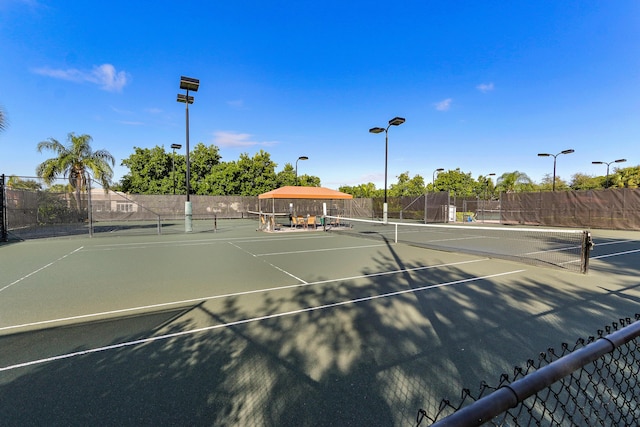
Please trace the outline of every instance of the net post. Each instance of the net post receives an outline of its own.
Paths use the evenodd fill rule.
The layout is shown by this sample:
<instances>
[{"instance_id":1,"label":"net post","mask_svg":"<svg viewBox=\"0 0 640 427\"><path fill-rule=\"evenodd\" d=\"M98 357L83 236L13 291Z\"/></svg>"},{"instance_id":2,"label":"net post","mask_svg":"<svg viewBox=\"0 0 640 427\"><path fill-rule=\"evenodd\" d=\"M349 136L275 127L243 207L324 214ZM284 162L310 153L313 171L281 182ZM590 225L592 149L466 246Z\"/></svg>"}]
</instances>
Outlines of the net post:
<instances>
[{"instance_id":1,"label":"net post","mask_svg":"<svg viewBox=\"0 0 640 427\"><path fill-rule=\"evenodd\" d=\"M396 222L395 227L395 237L394 241L397 245L398 241L398 225Z\"/></svg>"},{"instance_id":2,"label":"net post","mask_svg":"<svg viewBox=\"0 0 640 427\"><path fill-rule=\"evenodd\" d=\"M594 245L593 242L591 233L586 230L583 233L582 243L581 258L581 273L585 274L588 272L589 264L590 252Z\"/></svg>"},{"instance_id":3,"label":"net post","mask_svg":"<svg viewBox=\"0 0 640 427\"><path fill-rule=\"evenodd\" d=\"M0 177L0 242L4 242L8 241L8 223L7 219L8 217L7 210L7 206L5 194L5 189L6 177L4 173Z\"/></svg>"},{"instance_id":4,"label":"net post","mask_svg":"<svg viewBox=\"0 0 640 427\"><path fill-rule=\"evenodd\" d=\"M91 187L91 177L89 176L87 180L87 186L88 200L87 200L89 231L89 237L93 237L94 233L93 222L92 210Z\"/></svg>"},{"instance_id":5,"label":"net post","mask_svg":"<svg viewBox=\"0 0 640 427\"><path fill-rule=\"evenodd\" d=\"M157 234L160 235L162 234L161 227L161 218L159 214L157 217Z\"/></svg>"}]
</instances>

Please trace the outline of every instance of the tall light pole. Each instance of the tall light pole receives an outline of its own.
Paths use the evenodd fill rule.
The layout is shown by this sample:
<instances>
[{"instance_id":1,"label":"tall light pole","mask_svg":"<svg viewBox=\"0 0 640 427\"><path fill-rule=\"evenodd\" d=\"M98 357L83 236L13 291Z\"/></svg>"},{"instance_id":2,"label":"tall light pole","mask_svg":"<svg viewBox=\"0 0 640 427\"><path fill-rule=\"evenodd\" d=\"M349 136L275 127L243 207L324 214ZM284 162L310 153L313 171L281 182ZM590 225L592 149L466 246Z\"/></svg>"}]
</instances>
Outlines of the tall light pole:
<instances>
[{"instance_id":1,"label":"tall light pole","mask_svg":"<svg viewBox=\"0 0 640 427\"><path fill-rule=\"evenodd\" d=\"M488 174L487 175L485 185L485 200L487 199L488 191L488 187L490 178L489 177L497 175L494 173L490 173Z\"/></svg>"},{"instance_id":2,"label":"tall light pole","mask_svg":"<svg viewBox=\"0 0 640 427\"><path fill-rule=\"evenodd\" d=\"M622 163L628 161L625 159L618 159L611 162L595 161L592 162L592 164L606 164L607 166L606 179L605 184L605 188L608 188L609 168L610 164L615 163Z\"/></svg>"},{"instance_id":3,"label":"tall light pole","mask_svg":"<svg viewBox=\"0 0 640 427\"><path fill-rule=\"evenodd\" d=\"M558 155L565 154L569 154L574 153L574 149L566 149L568 150L564 150L559 153L555 154L543 153L539 153L538 156L543 157L548 157L550 156L554 158L553 179L552 187L552 191L555 191L556 179L556 160Z\"/></svg>"},{"instance_id":4,"label":"tall light pole","mask_svg":"<svg viewBox=\"0 0 640 427\"><path fill-rule=\"evenodd\" d=\"M384 193L383 216L383 222L387 222L388 215L387 194L387 179L388 157L388 131L391 126L398 126L404 123L405 119L400 117L396 117L388 121L388 125L386 128L378 127L371 128L368 132L377 134L385 131L385 176Z\"/></svg>"},{"instance_id":5,"label":"tall light pole","mask_svg":"<svg viewBox=\"0 0 640 427\"><path fill-rule=\"evenodd\" d=\"M177 94L177 101L180 102L185 103L186 107L186 187L187 195L185 205L185 232L192 232L192 208L190 200L190 166L189 143L189 110L188 106L194 102L194 98L189 95L189 91L197 91L199 87L199 79L181 76L180 81L180 89L186 90L186 94Z\"/></svg>"},{"instance_id":6,"label":"tall light pole","mask_svg":"<svg viewBox=\"0 0 640 427\"><path fill-rule=\"evenodd\" d=\"M435 169L432 175L432 186L434 193L435 191L435 177L437 173L445 171L444 170L444 168L438 168L436 169Z\"/></svg>"},{"instance_id":7,"label":"tall light pole","mask_svg":"<svg viewBox=\"0 0 640 427\"><path fill-rule=\"evenodd\" d=\"M180 144L171 144L171 147L173 151L172 162L172 166L173 186L173 194L175 195L176 184L175 171L175 149L179 149L183 146Z\"/></svg>"},{"instance_id":8,"label":"tall light pole","mask_svg":"<svg viewBox=\"0 0 640 427\"><path fill-rule=\"evenodd\" d=\"M308 160L308 157L306 156L300 156L296 161L295 178L295 184L297 187L298 183L298 161L301 160Z\"/></svg>"}]
</instances>

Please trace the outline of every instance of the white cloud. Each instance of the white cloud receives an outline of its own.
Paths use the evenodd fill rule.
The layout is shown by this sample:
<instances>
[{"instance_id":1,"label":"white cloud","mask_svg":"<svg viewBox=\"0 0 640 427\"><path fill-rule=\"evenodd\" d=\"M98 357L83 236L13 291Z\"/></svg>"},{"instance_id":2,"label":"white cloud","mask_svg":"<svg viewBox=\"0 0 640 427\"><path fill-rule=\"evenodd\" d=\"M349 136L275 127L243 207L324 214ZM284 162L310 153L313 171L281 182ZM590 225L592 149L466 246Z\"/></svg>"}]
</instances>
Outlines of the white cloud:
<instances>
[{"instance_id":1,"label":"white cloud","mask_svg":"<svg viewBox=\"0 0 640 427\"><path fill-rule=\"evenodd\" d=\"M453 100L449 98L446 99L436 103L435 106L436 110L441 111L448 111L450 108Z\"/></svg>"},{"instance_id":2,"label":"white cloud","mask_svg":"<svg viewBox=\"0 0 640 427\"><path fill-rule=\"evenodd\" d=\"M484 93L486 93L494 90L494 85L491 81L490 83L483 83L477 86L475 88Z\"/></svg>"},{"instance_id":3,"label":"white cloud","mask_svg":"<svg viewBox=\"0 0 640 427\"><path fill-rule=\"evenodd\" d=\"M37 74L59 79L80 83L87 82L99 85L103 90L119 92L130 80L130 76L124 71L117 71L113 65L109 64L103 64L95 67L90 71L86 71L75 69L54 69L46 67L32 70Z\"/></svg>"},{"instance_id":4,"label":"white cloud","mask_svg":"<svg viewBox=\"0 0 640 427\"><path fill-rule=\"evenodd\" d=\"M222 147L246 147L259 145L266 146L272 146L278 143L276 142L266 142L268 141L261 142L252 140L251 137L254 135L243 133L239 133L223 131L214 132L214 142L217 146Z\"/></svg>"}]
</instances>

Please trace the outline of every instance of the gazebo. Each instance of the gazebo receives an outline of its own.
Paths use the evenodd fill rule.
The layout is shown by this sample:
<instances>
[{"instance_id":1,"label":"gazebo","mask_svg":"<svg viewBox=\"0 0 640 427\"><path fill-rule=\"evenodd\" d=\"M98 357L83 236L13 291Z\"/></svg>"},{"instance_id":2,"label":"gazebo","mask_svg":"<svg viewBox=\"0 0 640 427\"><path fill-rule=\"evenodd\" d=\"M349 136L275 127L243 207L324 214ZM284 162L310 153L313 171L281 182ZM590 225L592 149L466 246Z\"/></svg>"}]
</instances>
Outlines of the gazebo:
<instances>
[{"instance_id":1,"label":"gazebo","mask_svg":"<svg viewBox=\"0 0 640 427\"><path fill-rule=\"evenodd\" d=\"M286 186L258 195L259 211L265 214L269 214L274 222L276 216L285 216L306 215L319 216L324 214L324 207L326 204L327 214L333 215L345 214L348 206L351 206L347 201L353 199L352 195L335 190L322 187Z\"/></svg>"}]
</instances>

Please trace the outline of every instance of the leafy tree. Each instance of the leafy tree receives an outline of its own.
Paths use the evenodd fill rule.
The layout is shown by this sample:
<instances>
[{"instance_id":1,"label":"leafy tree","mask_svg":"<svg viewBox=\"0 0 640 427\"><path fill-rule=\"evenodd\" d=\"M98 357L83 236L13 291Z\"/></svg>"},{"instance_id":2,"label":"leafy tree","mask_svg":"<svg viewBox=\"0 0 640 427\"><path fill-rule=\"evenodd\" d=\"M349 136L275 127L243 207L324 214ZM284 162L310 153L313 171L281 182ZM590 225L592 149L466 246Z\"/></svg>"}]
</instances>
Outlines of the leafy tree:
<instances>
[{"instance_id":1,"label":"leafy tree","mask_svg":"<svg viewBox=\"0 0 640 427\"><path fill-rule=\"evenodd\" d=\"M485 199L492 199L495 195L495 185L492 180L490 176L486 176L480 175L477 180L474 191L477 197Z\"/></svg>"},{"instance_id":2,"label":"leafy tree","mask_svg":"<svg viewBox=\"0 0 640 427\"><path fill-rule=\"evenodd\" d=\"M423 177L419 175L416 175L412 178L409 177L409 171L399 174L397 184L391 184L389 190L389 196L393 197L408 196L418 196L424 194L425 190L425 185Z\"/></svg>"},{"instance_id":3,"label":"leafy tree","mask_svg":"<svg viewBox=\"0 0 640 427\"><path fill-rule=\"evenodd\" d=\"M212 173L215 166L219 164L221 158L218 147L214 145L206 146L202 143L198 143L190 154L190 184L192 191L192 193L202 195L210 194L209 187L210 180L206 178Z\"/></svg>"},{"instance_id":4,"label":"leafy tree","mask_svg":"<svg viewBox=\"0 0 640 427\"><path fill-rule=\"evenodd\" d=\"M114 158L107 150L98 150L94 152L91 147L92 137L86 134L76 136L73 132L68 134L68 146L63 145L53 138L40 142L37 147L38 151L49 150L57 154L57 157L46 160L36 168L36 174L46 182L44 183L50 184L61 175L69 179L69 183L74 187L77 207L80 208L80 192L86 189L86 184L90 178L89 173L93 173L94 178L100 182L105 190L109 188L110 182L113 175L112 166L116 164Z\"/></svg>"},{"instance_id":5,"label":"leafy tree","mask_svg":"<svg viewBox=\"0 0 640 427\"><path fill-rule=\"evenodd\" d=\"M206 183L209 195L236 195L240 194L240 184L239 180L240 170L236 162L222 162L215 166L214 166L210 174L205 177L204 182Z\"/></svg>"},{"instance_id":6,"label":"leafy tree","mask_svg":"<svg viewBox=\"0 0 640 427\"><path fill-rule=\"evenodd\" d=\"M28 179L24 180L14 175L9 177L7 182L7 186L13 189L36 190L42 190L42 185L38 182L34 180Z\"/></svg>"},{"instance_id":7,"label":"leafy tree","mask_svg":"<svg viewBox=\"0 0 640 427\"><path fill-rule=\"evenodd\" d=\"M276 176L277 187L288 186L292 186L296 185L296 174L294 166L290 163L286 163L282 171L278 172Z\"/></svg>"},{"instance_id":8,"label":"leafy tree","mask_svg":"<svg viewBox=\"0 0 640 427\"><path fill-rule=\"evenodd\" d=\"M378 190L373 183L370 182L365 184L361 184L357 186L343 186L339 187L339 191L349 194L356 198L363 198L382 197L383 189Z\"/></svg>"},{"instance_id":9,"label":"leafy tree","mask_svg":"<svg viewBox=\"0 0 640 427\"><path fill-rule=\"evenodd\" d=\"M533 191L535 187L532 180L523 172L516 171L512 172L504 172L497 180L496 190L500 192L520 192Z\"/></svg>"},{"instance_id":10,"label":"leafy tree","mask_svg":"<svg viewBox=\"0 0 640 427\"><path fill-rule=\"evenodd\" d=\"M577 173L572 176L572 180L570 185L571 189L576 190L590 190L594 189L601 188L603 180L599 177L595 177L580 173Z\"/></svg>"},{"instance_id":11,"label":"leafy tree","mask_svg":"<svg viewBox=\"0 0 640 427\"><path fill-rule=\"evenodd\" d=\"M551 174L545 174L538 188L542 191L553 191L553 178ZM563 180L562 180L560 176L556 176L555 187L556 190L569 190L570 188L568 184Z\"/></svg>"},{"instance_id":12,"label":"leafy tree","mask_svg":"<svg viewBox=\"0 0 640 427\"><path fill-rule=\"evenodd\" d=\"M173 165L173 160L172 155L166 153L163 147L157 146L151 149L145 148L134 147L134 154L122 160L122 165L128 167L130 172L123 177L121 181L121 187L124 192L140 194L170 194L173 192L174 176L172 175ZM179 177L185 175L178 173L183 170L184 160L184 156L176 156L176 170L175 177L177 182ZM185 193L184 177L176 189L177 194Z\"/></svg>"},{"instance_id":13,"label":"leafy tree","mask_svg":"<svg viewBox=\"0 0 640 427\"><path fill-rule=\"evenodd\" d=\"M640 166L636 166L634 167L626 167L628 168L615 169L613 175L614 176L610 175L610 179L611 187L638 188L640 185Z\"/></svg>"},{"instance_id":14,"label":"leafy tree","mask_svg":"<svg viewBox=\"0 0 640 427\"><path fill-rule=\"evenodd\" d=\"M248 196L255 196L277 188L275 168L276 164L270 159L270 154L260 149L260 152L255 154L251 159L247 153L241 154L237 164L239 171L238 178L240 185L240 193L237 195Z\"/></svg>"},{"instance_id":15,"label":"leafy tree","mask_svg":"<svg viewBox=\"0 0 640 427\"><path fill-rule=\"evenodd\" d=\"M321 181L319 177L305 174L303 175L299 175L298 178L298 186L315 187L320 187L321 185Z\"/></svg>"},{"instance_id":16,"label":"leafy tree","mask_svg":"<svg viewBox=\"0 0 640 427\"><path fill-rule=\"evenodd\" d=\"M438 175L434 184L435 188L435 191L448 191L459 197L469 197L475 194L475 190L476 184L475 180L471 177L471 173L463 173L458 169L442 172Z\"/></svg>"}]
</instances>

